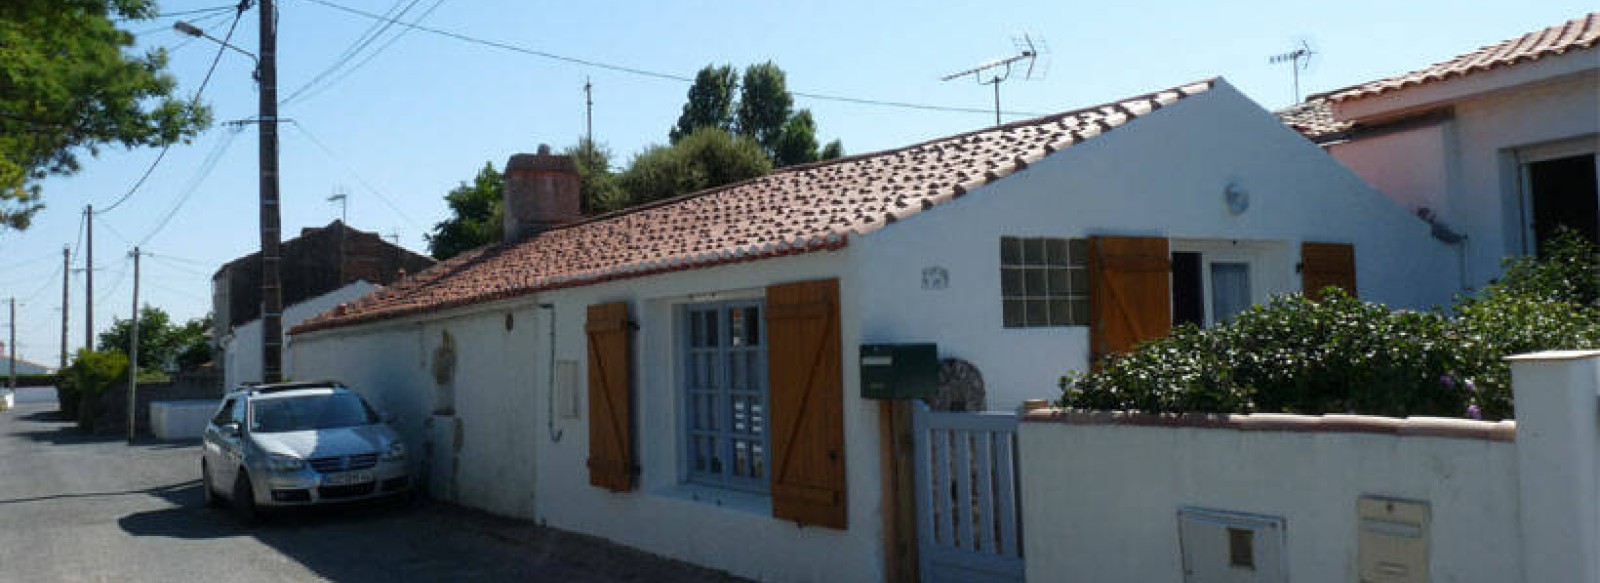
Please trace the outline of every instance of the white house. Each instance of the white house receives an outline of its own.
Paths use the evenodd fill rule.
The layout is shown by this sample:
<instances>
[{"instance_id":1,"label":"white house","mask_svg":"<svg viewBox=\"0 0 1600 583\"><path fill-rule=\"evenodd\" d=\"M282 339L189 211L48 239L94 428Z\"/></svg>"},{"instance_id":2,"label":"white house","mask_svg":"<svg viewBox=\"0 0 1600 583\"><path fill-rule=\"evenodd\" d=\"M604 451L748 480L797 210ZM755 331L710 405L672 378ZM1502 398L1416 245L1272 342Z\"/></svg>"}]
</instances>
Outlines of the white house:
<instances>
[{"instance_id":1,"label":"white house","mask_svg":"<svg viewBox=\"0 0 1600 583\"><path fill-rule=\"evenodd\" d=\"M13 366L17 375L25 375L48 374L54 372L55 367L32 361L8 352L4 342L0 342L0 377L11 374Z\"/></svg>"},{"instance_id":2,"label":"white house","mask_svg":"<svg viewBox=\"0 0 1600 583\"><path fill-rule=\"evenodd\" d=\"M1476 287L1499 275L1503 257L1529 255L1563 223L1600 243L1600 187L1596 180L1597 153L1600 147L1600 15L1592 14L1485 47L1415 71L1310 97L1305 103L1280 113L1286 120L1384 193L1438 224L1441 238L1461 240L1456 244L1463 267L1462 288Z\"/></svg>"},{"instance_id":3,"label":"white house","mask_svg":"<svg viewBox=\"0 0 1600 583\"><path fill-rule=\"evenodd\" d=\"M1458 279L1454 250L1430 237L1428 227L1219 78L1118 101L889 150L778 170L768 176L598 217L579 217L573 161L546 153L512 156L506 170L507 245L477 249L303 323L292 331L295 378L339 378L398 416L435 496L750 577L780 581L863 581L884 579L888 497L882 477L880 407L862 396L858 347L870 343L936 342L940 356L970 361L986 379L989 409L1011 409L1027 398L1055 398L1061 373L1088 367L1091 358L1167 332L1173 321L1214 322L1274 294L1336 284L1395 306L1424 307L1447 301Z\"/></svg>"},{"instance_id":4,"label":"white house","mask_svg":"<svg viewBox=\"0 0 1600 583\"><path fill-rule=\"evenodd\" d=\"M233 328L219 343L223 356L224 386L230 390L246 382L261 382L262 362L261 332L262 321L258 318ZM344 303L349 302L368 294L381 287L363 280L357 280L337 289L286 307L282 315L283 325L288 328ZM285 350L283 354L283 370L292 371L293 350Z\"/></svg>"}]
</instances>

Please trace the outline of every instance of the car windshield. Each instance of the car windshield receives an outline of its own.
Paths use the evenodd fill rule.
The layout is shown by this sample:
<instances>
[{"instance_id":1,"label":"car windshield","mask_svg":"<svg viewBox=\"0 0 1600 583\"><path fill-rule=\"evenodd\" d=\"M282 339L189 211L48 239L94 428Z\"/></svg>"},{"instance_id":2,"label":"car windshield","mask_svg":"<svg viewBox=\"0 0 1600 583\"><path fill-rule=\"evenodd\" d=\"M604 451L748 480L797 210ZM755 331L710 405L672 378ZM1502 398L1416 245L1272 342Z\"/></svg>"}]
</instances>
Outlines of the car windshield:
<instances>
[{"instance_id":1,"label":"car windshield","mask_svg":"<svg viewBox=\"0 0 1600 583\"><path fill-rule=\"evenodd\" d=\"M286 432L351 427L378 423L379 419L365 401L354 393L332 393L316 395L272 398L255 400L252 405L251 431L265 433Z\"/></svg>"}]
</instances>

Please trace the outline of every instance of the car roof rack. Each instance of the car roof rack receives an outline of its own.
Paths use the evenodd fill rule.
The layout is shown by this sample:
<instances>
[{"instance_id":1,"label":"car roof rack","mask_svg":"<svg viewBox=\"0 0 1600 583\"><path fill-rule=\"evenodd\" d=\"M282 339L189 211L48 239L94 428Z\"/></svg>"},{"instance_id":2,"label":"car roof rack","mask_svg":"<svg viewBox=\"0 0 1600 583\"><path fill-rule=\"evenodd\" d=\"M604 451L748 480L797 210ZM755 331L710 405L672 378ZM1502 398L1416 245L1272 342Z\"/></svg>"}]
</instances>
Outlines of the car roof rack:
<instances>
[{"instance_id":1,"label":"car roof rack","mask_svg":"<svg viewBox=\"0 0 1600 583\"><path fill-rule=\"evenodd\" d=\"M341 382L330 380L311 381L276 383L270 384L246 383L246 390L258 393L271 393L302 389L317 388L346 388Z\"/></svg>"}]
</instances>

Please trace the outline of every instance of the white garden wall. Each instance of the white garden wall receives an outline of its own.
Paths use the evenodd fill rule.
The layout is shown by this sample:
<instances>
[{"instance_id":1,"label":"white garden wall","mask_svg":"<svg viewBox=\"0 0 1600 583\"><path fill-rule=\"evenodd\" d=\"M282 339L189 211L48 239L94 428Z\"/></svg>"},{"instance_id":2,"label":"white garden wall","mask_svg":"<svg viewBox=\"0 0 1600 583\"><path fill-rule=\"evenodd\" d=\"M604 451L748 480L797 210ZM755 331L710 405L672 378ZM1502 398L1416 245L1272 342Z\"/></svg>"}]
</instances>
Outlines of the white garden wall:
<instances>
[{"instance_id":1,"label":"white garden wall","mask_svg":"<svg viewBox=\"0 0 1600 583\"><path fill-rule=\"evenodd\" d=\"M1302 291L1297 266L1301 241L1354 243L1361 297L1399 307L1424 308L1447 303L1457 286L1455 251L1429 238L1427 225L1387 198L1220 79L1213 88L1048 157L1029 168L951 202L851 241L862 265L862 337L869 342L938 342L941 355L973 361L985 378L991 410L1012 410L1026 399L1058 397L1057 379L1068 370L1088 368L1088 327L1003 328L998 254L1000 236L1086 237L1092 235L1164 236L1178 249L1184 240L1260 247L1252 288L1258 302L1278 293ZM1238 183L1250 192L1250 208L1240 216L1230 215L1224 200L1224 188ZM920 273L929 266L948 270L948 289L923 290Z\"/></svg>"},{"instance_id":2,"label":"white garden wall","mask_svg":"<svg viewBox=\"0 0 1600 583\"><path fill-rule=\"evenodd\" d=\"M1283 518L1286 579L1297 583L1358 581L1359 558L1357 500L1365 495L1425 502L1431 515L1425 559L1433 581L1494 582L1594 581L1600 574L1600 419L1600 351L1541 353L1512 359L1517 423L1342 416L1312 417L1284 415L1185 417L1046 411L1032 412L1020 426L1018 435L1027 575L1029 581L1184 581L1177 512L1183 508L1201 508Z\"/></svg>"}]
</instances>

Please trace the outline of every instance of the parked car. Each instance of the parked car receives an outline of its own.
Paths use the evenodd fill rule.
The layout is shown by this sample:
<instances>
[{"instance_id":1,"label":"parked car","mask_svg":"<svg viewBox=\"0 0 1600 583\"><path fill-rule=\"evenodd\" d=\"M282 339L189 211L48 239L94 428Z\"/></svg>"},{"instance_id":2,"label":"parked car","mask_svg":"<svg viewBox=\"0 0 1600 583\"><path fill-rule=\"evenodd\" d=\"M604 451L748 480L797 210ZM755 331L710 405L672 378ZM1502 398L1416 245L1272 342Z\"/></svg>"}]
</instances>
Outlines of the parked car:
<instances>
[{"instance_id":1,"label":"parked car","mask_svg":"<svg viewBox=\"0 0 1600 583\"><path fill-rule=\"evenodd\" d=\"M225 498L242 521L254 521L260 509L305 506L411 494L406 447L396 432L360 395L337 382L299 382L246 386L228 394L204 430L201 466L202 484L207 506L221 506Z\"/></svg>"}]
</instances>

